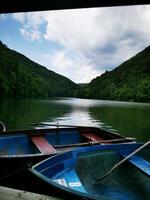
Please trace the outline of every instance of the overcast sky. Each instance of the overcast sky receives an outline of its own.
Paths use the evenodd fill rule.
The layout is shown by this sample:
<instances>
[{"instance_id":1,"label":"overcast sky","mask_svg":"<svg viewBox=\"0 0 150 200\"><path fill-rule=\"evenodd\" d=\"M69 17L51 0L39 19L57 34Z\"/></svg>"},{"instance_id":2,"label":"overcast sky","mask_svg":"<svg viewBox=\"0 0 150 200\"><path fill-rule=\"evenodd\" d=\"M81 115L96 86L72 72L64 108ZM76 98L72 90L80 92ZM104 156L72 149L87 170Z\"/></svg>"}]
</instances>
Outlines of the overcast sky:
<instances>
[{"instance_id":1,"label":"overcast sky","mask_svg":"<svg viewBox=\"0 0 150 200\"><path fill-rule=\"evenodd\" d=\"M22 53L32 60L47 67L47 68L65 76L77 83L89 82L94 78L107 70L111 70L146 47L150 45L150 6L146 5L144 6L134 6L120 7L100 8L80 9L72 10L50 11L43 12L21 13L0 15L0 40L10 48Z\"/></svg>"}]
</instances>

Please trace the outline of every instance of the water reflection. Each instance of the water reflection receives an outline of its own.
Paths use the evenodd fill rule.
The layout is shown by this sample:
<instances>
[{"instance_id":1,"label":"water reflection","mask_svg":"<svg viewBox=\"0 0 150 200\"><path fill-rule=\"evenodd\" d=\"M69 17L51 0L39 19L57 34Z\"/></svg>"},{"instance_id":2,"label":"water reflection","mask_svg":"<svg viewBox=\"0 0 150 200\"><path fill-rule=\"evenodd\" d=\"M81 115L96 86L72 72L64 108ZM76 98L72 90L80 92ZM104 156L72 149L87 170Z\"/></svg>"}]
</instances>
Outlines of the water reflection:
<instances>
[{"instance_id":1,"label":"water reflection","mask_svg":"<svg viewBox=\"0 0 150 200\"><path fill-rule=\"evenodd\" d=\"M60 105L55 103L55 101L47 100L30 100L10 99L0 100L1 105L0 110L0 120L3 121L6 126L8 130L17 129L22 129L31 128L34 126L33 123L39 123L48 119L48 120L52 120L55 118L62 116L67 113L69 112L70 113L71 111L71 107L66 105Z\"/></svg>"},{"instance_id":2,"label":"water reflection","mask_svg":"<svg viewBox=\"0 0 150 200\"><path fill-rule=\"evenodd\" d=\"M144 103L125 102L113 101L94 100L86 99L72 99L66 98L64 99L57 99L57 103L64 105L68 105L72 107L73 108L72 113L69 113L62 118L63 119L58 119L58 121L62 121L62 123L72 124L73 123L80 125L100 126L106 129L112 130L117 132L123 135L131 137L135 137L141 140L145 140L149 139L150 135L150 121L149 123L150 115L150 104Z\"/></svg>"},{"instance_id":3,"label":"water reflection","mask_svg":"<svg viewBox=\"0 0 150 200\"><path fill-rule=\"evenodd\" d=\"M115 129L120 133L126 136L130 136L139 138L140 139L149 139L150 135L150 125L149 121L150 117L150 106L148 107L138 107L132 106L134 107L115 107L93 108L95 107L90 108L90 113L92 117L96 120L101 119L106 126Z\"/></svg>"},{"instance_id":4,"label":"water reflection","mask_svg":"<svg viewBox=\"0 0 150 200\"><path fill-rule=\"evenodd\" d=\"M150 117L150 104L134 103L111 101L92 100L86 99L64 98L52 98L54 99L40 100L5 100L1 101L0 114L0 118L6 125L8 129L21 129L35 127L33 128L38 128L38 126L31 123L41 124L44 127L48 127L51 123L55 124L59 121L59 124L68 125L91 126L99 126L107 129L111 129L115 130L121 134L126 136L135 137L146 140L149 139L150 133L150 125L149 121ZM42 123L48 123L46 125Z\"/></svg>"},{"instance_id":5,"label":"water reflection","mask_svg":"<svg viewBox=\"0 0 150 200\"><path fill-rule=\"evenodd\" d=\"M43 126L49 127L51 124L55 124L59 123L59 125L71 125L76 126L74 125L81 126L92 126L96 127L101 126L99 125L103 123L100 123L92 118L91 117L88 111L82 109L82 110L77 109L73 109L71 113L68 113L66 114L62 117L55 118L55 119L51 121L49 120L48 120L42 123L45 124L47 124L47 126L45 125Z\"/></svg>"}]
</instances>

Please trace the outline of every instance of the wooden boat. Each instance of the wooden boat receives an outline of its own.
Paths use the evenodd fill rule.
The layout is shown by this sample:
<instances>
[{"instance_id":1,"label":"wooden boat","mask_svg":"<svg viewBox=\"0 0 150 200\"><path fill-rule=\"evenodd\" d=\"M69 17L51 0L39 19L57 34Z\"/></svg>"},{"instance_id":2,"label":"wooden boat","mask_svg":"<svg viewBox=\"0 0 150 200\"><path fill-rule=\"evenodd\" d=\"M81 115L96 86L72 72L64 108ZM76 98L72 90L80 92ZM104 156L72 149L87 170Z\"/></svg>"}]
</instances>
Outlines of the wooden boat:
<instances>
[{"instance_id":1,"label":"wooden boat","mask_svg":"<svg viewBox=\"0 0 150 200\"><path fill-rule=\"evenodd\" d=\"M50 186L56 189L58 195L58 191L61 192L61 196L71 194L75 200L77 198L88 199L111 200L149 200L150 194L150 151L150 146L146 147L138 153L134 155L111 173L111 174L103 179L99 179L106 173L117 163L124 157L134 151L142 145L139 143L132 143L128 144L115 144L103 145L87 147L79 148L47 159L33 166L30 170L33 174L45 183L46 183L50 190Z\"/></svg>"},{"instance_id":2,"label":"wooden boat","mask_svg":"<svg viewBox=\"0 0 150 200\"><path fill-rule=\"evenodd\" d=\"M28 172L27 167L30 163L34 164L52 155L76 148L80 146L92 145L96 145L101 143L126 142L131 142L132 139L121 136L115 133L98 128L90 127L67 127L61 128L57 126L56 128L46 129L22 130L10 131L0 132L0 175L0 184L6 186L14 186L17 182L17 175L20 181L20 176L26 178ZM15 177L14 182L12 177Z\"/></svg>"}]
</instances>

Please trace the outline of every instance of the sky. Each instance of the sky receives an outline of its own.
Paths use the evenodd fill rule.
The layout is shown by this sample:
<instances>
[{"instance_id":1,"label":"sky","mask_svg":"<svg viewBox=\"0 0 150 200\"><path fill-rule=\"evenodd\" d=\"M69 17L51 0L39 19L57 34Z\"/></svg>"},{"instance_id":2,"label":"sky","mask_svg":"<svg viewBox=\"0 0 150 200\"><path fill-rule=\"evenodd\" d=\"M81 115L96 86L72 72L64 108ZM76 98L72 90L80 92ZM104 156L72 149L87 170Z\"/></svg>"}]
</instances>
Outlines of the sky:
<instances>
[{"instance_id":1,"label":"sky","mask_svg":"<svg viewBox=\"0 0 150 200\"><path fill-rule=\"evenodd\" d=\"M22 13L4 14L0 14L0 40L10 48L23 54L32 60L42 65L55 72L65 76L77 83L87 83L89 82L106 71L110 71L145 48L150 45L150 5L142 5L140 6L128 6L118 7L96 8L65 10Z\"/></svg>"}]
</instances>

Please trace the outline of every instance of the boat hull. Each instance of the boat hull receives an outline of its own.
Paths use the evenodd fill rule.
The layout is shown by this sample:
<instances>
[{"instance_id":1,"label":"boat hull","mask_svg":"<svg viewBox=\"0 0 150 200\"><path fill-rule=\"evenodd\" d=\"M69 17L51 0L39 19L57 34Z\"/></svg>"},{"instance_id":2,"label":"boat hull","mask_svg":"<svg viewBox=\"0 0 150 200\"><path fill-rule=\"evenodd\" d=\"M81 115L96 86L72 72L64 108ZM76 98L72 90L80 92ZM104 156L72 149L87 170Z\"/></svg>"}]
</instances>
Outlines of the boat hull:
<instances>
[{"instance_id":1,"label":"boat hull","mask_svg":"<svg viewBox=\"0 0 150 200\"><path fill-rule=\"evenodd\" d=\"M77 148L81 146L97 145L101 143L109 142L132 142L132 140L127 139L124 137L112 132L97 128L89 127L73 127L71 128L60 128L46 129L26 130L22 130L2 132L0 138L0 164L1 168L0 173L0 184L4 186L15 187L13 188L24 189L29 190L35 192L34 187L29 186L28 182L30 179L31 174L29 173L28 168L29 166L33 165L50 156ZM35 187L38 188L38 186Z\"/></svg>"},{"instance_id":2,"label":"boat hull","mask_svg":"<svg viewBox=\"0 0 150 200\"><path fill-rule=\"evenodd\" d=\"M98 181L108 170L122 159L122 155L126 155L129 154L141 146L140 142L135 144L114 144L91 147L82 148L61 154L45 160L33 166L30 170L33 174L41 180L48 184L49 184L49 188L52 186L61 191L63 195L69 194L75 197L73 198L101 199L105 199L126 200L148 200L150 192L149 186L150 182L149 176L150 168L148 168L150 161L150 157L149 153L150 149L150 145L136 155L136 157L129 160L117 169L108 177L100 181Z\"/></svg>"}]
</instances>

